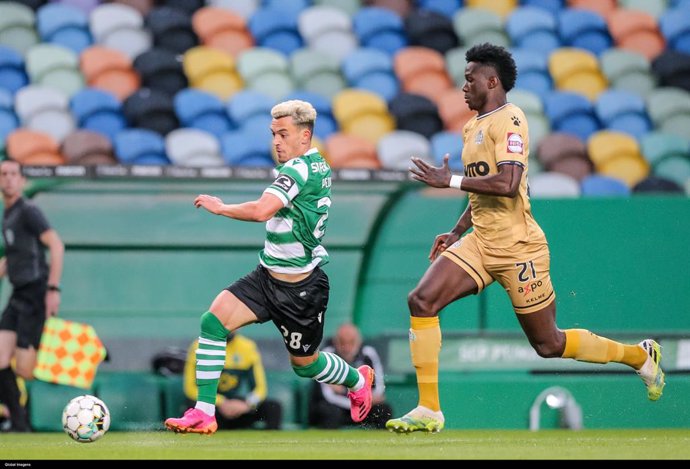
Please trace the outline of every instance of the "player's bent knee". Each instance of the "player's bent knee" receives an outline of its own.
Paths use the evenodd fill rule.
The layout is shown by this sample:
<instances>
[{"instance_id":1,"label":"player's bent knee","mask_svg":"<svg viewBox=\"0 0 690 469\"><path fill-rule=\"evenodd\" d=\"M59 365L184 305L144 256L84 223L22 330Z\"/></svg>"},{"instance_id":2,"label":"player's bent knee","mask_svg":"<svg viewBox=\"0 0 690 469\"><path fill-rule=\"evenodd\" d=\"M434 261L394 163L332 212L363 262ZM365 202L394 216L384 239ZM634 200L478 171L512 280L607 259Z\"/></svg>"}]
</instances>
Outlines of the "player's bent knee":
<instances>
[{"instance_id":1,"label":"player's bent knee","mask_svg":"<svg viewBox=\"0 0 690 469\"><path fill-rule=\"evenodd\" d=\"M422 317L428 317L435 316L437 312L434 302L428 298L418 290L416 289L408 294L408 306L413 316Z\"/></svg>"}]
</instances>

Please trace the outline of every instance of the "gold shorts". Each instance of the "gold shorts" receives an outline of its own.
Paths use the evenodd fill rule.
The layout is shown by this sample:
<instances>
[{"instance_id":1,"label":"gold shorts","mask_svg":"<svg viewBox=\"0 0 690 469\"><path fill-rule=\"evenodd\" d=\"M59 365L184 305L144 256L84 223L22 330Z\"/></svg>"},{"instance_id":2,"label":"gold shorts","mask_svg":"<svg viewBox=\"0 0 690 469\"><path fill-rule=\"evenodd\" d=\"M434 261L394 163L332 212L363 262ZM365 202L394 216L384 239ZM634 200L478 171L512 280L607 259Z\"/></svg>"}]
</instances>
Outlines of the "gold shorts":
<instances>
[{"instance_id":1,"label":"gold shorts","mask_svg":"<svg viewBox=\"0 0 690 469\"><path fill-rule=\"evenodd\" d=\"M550 256L548 246L545 241L529 243L519 243L510 249L489 249L480 244L475 233L471 231L441 254L455 263L468 273L476 282L480 292L495 280L507 291L516 314L526 314L541 310L556 300L550 277Z\"/></svg>"}]
</instances>

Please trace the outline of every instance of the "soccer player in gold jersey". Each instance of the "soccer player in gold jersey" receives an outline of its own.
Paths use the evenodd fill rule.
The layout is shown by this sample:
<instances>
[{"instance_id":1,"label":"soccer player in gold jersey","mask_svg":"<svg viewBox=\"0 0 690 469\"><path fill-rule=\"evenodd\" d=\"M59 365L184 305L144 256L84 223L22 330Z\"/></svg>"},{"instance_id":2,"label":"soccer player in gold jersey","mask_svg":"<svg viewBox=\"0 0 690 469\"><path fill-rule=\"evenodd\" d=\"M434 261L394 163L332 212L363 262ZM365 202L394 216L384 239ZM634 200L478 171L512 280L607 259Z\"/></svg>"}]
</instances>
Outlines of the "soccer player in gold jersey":
<instances>
[{"instance_id":1,"label":"soccer player in gold jersey","mask_svg":"<svg viewBox=\"0 0 690 469\"><path fill-rule=\"evenodd\" d=\"M517 69L511 54L505 48L485 43L471 47L466 54L465 83L463 89L468 107L478 113L463 128L463 153L464 176L453 175L448 166L448 154L440 168L413 157L412 177L433 187L461 189L468 192L469 204L452 230L436 237L429 256L432 263L407 299L412 319L409 333L412 362L416 370L419 395L418 406L402 417L390 420L385 424L389 430L402 433L417 431L438 432L445 426L438 395L438 357L441 345L441 333L438 314L446 305L465 296L478 293L495 280L507 291L523 331L536 352L543 358L566 358L595 363L620 362L634 368L646 384L649 400L656 400L661 396L664 385L664 375L660 367L661 354L659 345L650 339L631 345L622 344L581 329L562 330L557 327L555 295L549 273L550 255L545 235L531 213L527 182L529 143L527 119L521 109L507 101L507 93L515 84ZM474 231L463 236L472 226Z\"/></svg>"}]
</instances>

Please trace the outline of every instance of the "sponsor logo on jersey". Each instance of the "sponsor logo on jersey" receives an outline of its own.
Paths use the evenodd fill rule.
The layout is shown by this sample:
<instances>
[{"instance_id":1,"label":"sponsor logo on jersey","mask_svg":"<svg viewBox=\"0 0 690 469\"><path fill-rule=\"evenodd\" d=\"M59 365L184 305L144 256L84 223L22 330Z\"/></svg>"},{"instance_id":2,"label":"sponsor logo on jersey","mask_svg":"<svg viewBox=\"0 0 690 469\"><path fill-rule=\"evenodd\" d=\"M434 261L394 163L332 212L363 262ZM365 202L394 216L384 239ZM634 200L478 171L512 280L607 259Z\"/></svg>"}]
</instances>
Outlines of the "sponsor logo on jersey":
<instances>
[{"instance_id":1,"label":"sponsor logo on jersey","mask_svg":"<svg viewBox=\"0 0 690 469\"><path fill-rule=\"evenodd\" d=\"M523 154L523 142L522 138L520 134L509 132L507 135L507 152L517 154Z\"/></svg>"},{"instance_id":2,"label":"sponsor logo on jersey","mask_svg":"<svg viewBox=\"0 0 690 469\"><path fill-rule=\"evenodd\" d=\"M483 132L484 131L480 130L479 131L475 137L475 144L481 144L483 141Z\"/></svg>"},{"instance_id":3,"label":"sponsor logo on jersey","mask_svg":"<svg viewBox=\"0 0 690 469\"><path fill-rule=\"evenodd\" d=\"M289 176L284 174L280 174L274 181L272 185L281 189L286 192L289 192L290 188L296 184L295 180Z\"/></svg>"},{"instance_id":4,"label":"sponsor logo on jersey","mask_svg":"<svg viewBox=\"0 0 690 469\"><path fill-rule=\"evenodd\" d=\"M465 176L473 177L480 176L484 176L489 174L490 169L489 164L483 161L476 162L470 163L465 166L464 171Z\"/></svg>"}]
</instances>

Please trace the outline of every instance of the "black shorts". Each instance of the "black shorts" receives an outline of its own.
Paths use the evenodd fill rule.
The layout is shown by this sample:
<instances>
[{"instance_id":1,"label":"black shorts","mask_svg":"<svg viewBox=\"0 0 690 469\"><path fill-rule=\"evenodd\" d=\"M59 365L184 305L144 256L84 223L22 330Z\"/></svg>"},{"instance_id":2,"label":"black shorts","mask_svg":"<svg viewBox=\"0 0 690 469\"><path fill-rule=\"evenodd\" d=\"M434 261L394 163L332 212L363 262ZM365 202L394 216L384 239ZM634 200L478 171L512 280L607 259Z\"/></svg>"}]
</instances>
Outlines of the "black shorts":
<instances>
[{"instance_id":1,"label":"black shorts","mask_svg":"<svg viewBox=\"0 0 690 469\"><path fill-rule=\"evenodd\" d=\"M295 356L310 356L316 352L323 337L323 330L330 289L328 276L319 267L315 268L309 276L300 282L293 283L281 281L272 277L264 267L260 265L253 271L226 288L255 313L260 323L272 320L282 335L288 352Z\"/></svg>"},{"instance_id":2,"label":"black shorts","mask_svg":"<svg viewBox=\"0 0 690 469\"><path fill-rule=\"evenodd\" d=\"M0 330L8 330L15 331L17 335L17 347L24 349L33 348L38 349L45 321L45 298L47 286L45 280L28 284L14 289L0 320Z\"/></svg>"}]
</instances>

